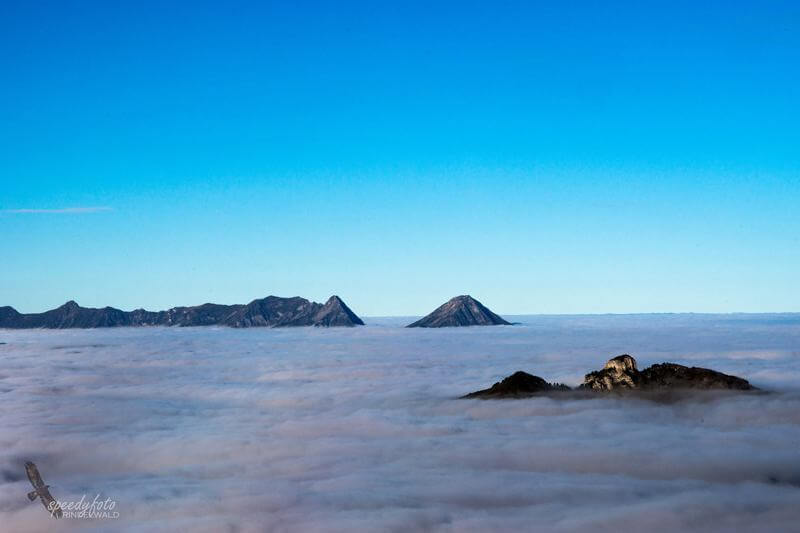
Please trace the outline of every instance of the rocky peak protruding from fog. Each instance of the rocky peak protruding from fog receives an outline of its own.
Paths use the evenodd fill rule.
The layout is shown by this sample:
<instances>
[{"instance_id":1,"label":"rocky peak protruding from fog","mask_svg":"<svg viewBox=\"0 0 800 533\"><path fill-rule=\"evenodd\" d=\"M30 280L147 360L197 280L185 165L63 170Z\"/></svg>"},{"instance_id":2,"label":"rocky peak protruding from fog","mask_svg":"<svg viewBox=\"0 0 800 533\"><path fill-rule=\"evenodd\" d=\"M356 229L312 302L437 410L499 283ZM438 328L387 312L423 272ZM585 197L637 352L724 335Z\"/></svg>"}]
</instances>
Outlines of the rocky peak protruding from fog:
<instances>
[{"instance_id":1,"label":"rocky peak protruding from fog","mask_svg":"<svg viewBox=\"0 0 800 533\"><path fill-rule=\"evenodd\" d=\"M451 299L423 318L406 327L443 327L466 326L511 325L506 320L491 311L477 300L468 295L461 295Z\"/></svg>"}]
</instances>

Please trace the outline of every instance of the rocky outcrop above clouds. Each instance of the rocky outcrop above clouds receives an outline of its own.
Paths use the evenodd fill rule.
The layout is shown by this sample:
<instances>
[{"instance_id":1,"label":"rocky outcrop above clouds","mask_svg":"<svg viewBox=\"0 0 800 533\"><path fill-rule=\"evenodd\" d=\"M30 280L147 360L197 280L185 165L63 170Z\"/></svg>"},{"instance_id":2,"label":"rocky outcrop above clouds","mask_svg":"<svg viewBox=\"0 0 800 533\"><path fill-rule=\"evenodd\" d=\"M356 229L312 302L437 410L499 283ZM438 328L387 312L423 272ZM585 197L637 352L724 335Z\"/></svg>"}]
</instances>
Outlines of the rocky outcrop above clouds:
<instances>
[{"instance_id":1,"label":"rocky outcrop above clouds","mask_svg":"<svg viewBox=\"0 0 800 533\"><path fill-rule=\"evenodd\" d=\"M495 398L524 397L549 392L571 390L565 385L557 383L549 383L540 377L532 375L522 371L518 371L499 382L495 383L492 387L465 395L463 398Z\"/></svg>"},{"instance_id":2,"label":"rocky outcrop above clouds","mask_svg":"<svg viewBox=\"0 0 800 533\"><path fill-rule=\"evenodd\" d=\"M511 324L491 311L478 301L468 295L461 295L453 298L423 318L408 325L409 328L418 327L432 328L437 327L472 326L505 325Z\"/></svg>"},{"instance_id":3,"label":"rocky outcrop above clouds","mask_svg":"<svg viewBox=\"0 0 800 533\"><path fill-rule=\"evenodd\" d=\"M689 367L672 363L663 363L653 365L641 372L641 388L647 390L672 389L705 389L728 390L752 390L757 389L745 379L708 369L696 367Z\"/></svg>"},{"instance_id":4,"label":"rocky outcrop above clouds","mask_svg":"<svg viewBox=\"0 0 800 533\"><path fill-rule=\"evenodd\" d=\"M638 371L635 359L626 354L613 358L607 362L603 369L587 374L580 388L596 391L654 390L683 389L750 390L755 389L747 380L705 368L689 367L673 363L655 364L642 371Z\"/></svg>"},{"instance_id":5,"label":"rocky outcrop above clouds","mask_svg":"<svg viewBox=\"0 0 800 533\"><path fill-rule=\"evenodd\" d=\"M655 364L642 371L638 371L636 360L630 355L624 354L610 359L601 370L595 371L586 375L583 383L576 389L571 389L566 385L549 383L543 378L519 371L486 389L467 394L461 398L516 398L549 393L560 393L573 390L577 393L641 393L695 390L729 390L740 391L757 390L747 380L705 368L689 367L673 363Z\"/></svg>"},{"instance_id":6,"label":"rocky outcrop above clouds","mask_svg":"<svg viewBox=\"0 0 800 533\"><path fill-rule=\"evenodd\" d=\"M155 312L139 309L129 312L109 307L101 308L85 308L72 301L48 312L29 314L21 314L11 307L0 307L0 328L22 329L27 328L44 328L55 329L78 328L161 326L204 326L217 325L233 327L269 327L316 326L330 327L363 325L363 321L337 296L332 296L324 305L299 297L286 298L269 296L262 299L257 299L245 305L223 305L209 303L197 306L172 308L168 310Z\"/></svg>"}]
</instances>

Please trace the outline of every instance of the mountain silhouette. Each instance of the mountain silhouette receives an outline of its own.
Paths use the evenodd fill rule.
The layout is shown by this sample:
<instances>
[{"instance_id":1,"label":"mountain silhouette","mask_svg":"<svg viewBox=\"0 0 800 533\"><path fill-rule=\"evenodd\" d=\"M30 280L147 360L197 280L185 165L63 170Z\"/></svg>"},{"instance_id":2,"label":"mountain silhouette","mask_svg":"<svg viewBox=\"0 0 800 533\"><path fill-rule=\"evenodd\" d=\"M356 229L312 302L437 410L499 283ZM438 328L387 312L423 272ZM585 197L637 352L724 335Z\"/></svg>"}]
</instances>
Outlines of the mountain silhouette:
<instances>
[{"instance_id":1,"label":"mountain silhouette","mask_svg":"<svg viewBox=\"0 0 800 533\"><path fill-rule=\"evenodd\" d=\"M246 304L226 305L208 303L197 306L177 307L162 311L148 311L141 309L128 312L110 307L98 308L84 308L71 300L60 307L42 313L22 314L10 306L0 307L0 328L24 329L29 328L46 328L51 329L158 326L204 326L217 325L241 328L246 327L276 327L309 326L337 327L363 325L363 321L337 296L332 296L324 305L299 297L286 298L274 296L269 296Z\"/></svg>"}]
</instances>

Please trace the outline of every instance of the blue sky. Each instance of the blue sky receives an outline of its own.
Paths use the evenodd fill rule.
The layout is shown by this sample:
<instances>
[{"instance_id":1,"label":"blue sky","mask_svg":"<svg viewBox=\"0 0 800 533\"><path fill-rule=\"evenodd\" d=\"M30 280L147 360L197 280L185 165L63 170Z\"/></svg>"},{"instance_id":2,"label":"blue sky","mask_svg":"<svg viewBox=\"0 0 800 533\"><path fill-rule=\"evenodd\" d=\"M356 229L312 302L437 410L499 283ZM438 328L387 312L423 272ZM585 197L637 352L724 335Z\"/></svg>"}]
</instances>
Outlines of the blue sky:
<instances>
[{"instance_id":1,"label":"blue sky","mask_svg":"<svg viewBox=\"0 0 800 533\"><path fill-rule=\"evenodd\" d=\"M75 298L81 305L160 308L206 302L236 303L271 294L323 299L336 292L361 315L421 315L453 295L469 292L500 313L800 311L800 8L787 1L760 6L750 2L560 3L507 2L375 3L362 2L210 3L4 2L0 8L0 244L3 249L0 304L37 312Z\"/></svg>"}]
</instances>

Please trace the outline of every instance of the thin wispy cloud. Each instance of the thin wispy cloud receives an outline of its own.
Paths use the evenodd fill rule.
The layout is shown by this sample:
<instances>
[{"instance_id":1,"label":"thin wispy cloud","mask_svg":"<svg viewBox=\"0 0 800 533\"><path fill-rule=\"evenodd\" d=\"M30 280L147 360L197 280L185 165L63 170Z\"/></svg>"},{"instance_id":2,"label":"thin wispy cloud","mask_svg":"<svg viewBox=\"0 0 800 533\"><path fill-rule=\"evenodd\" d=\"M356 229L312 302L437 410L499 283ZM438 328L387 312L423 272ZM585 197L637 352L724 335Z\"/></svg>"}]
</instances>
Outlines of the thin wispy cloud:
<instances>
[{"instance_id":1,"label":"thin wispy cloud","mask_svg":"<svg viewBox=\"0 0 800 533\"><path fill-rule=\"evenodd\" d=\"M105 206L90 206L86 207L72 207L48 209L44 208L33 208L7 209L3 210L4 213L17 214L81 214L103 212L113 211L113 208Z\"/></svg>"}]
</instances>

